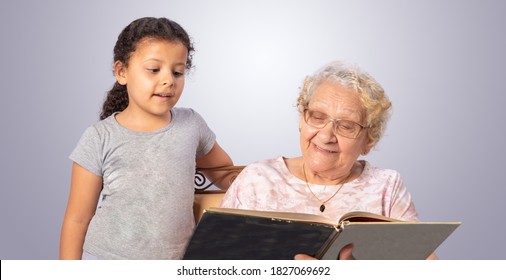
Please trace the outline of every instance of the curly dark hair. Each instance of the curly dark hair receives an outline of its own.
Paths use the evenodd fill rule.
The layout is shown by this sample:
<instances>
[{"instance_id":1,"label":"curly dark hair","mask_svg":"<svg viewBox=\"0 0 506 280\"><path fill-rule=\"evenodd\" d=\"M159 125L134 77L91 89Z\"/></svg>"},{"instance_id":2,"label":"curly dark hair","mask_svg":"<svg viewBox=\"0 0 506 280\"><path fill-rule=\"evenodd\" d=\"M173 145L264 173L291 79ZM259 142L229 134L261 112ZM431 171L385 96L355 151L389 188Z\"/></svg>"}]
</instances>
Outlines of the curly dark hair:
<instances>
[{"instance_id":1,"label":"curly dark hair","mask_svg":"<svg viewBox=\"0 0 506 280\"><path fill-rule=\"evenodd\" d=\"M189 70L192 66L192 59L194 51L193 45L189 36L185 30L177 23L166 18L143 17L135 20L125 27L119 35L114 48L114 62L118 61L127 66L130 57L136 49L139 42L146 38L162 39L172 42L180 42L187 48L188 52L186 67ZM128 106L128 97L126 85L121 85L116 81L112 88L108 92L105 100L102 106L102 111L100 114L100 120L107 118L115 112L122 111Z\"/></svg>"}]
</instances>

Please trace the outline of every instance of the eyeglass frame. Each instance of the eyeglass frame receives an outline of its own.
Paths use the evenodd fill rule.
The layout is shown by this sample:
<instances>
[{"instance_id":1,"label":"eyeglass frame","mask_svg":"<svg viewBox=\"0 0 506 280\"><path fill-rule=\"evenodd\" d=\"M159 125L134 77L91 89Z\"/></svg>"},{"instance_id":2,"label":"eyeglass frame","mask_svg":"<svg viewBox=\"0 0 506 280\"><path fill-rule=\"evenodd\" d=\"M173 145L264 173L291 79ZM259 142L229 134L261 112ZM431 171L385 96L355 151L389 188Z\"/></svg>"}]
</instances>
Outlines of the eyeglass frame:
<instances>
[{"instance_id":1,"label":"eyeglass frame","mask_svg":"<svg viewBox=\"0 0 506 280\"><path fill-rule=\"evenodd\" d=\"M323 129L326 125L327 127L328 123L332 122L333 125L332 130L334 134L350 139L357 139L363 130L369 128L353 121L349 120L339 119L335 119L331 118L326 114L322 112L310 109L306 107L305 107L302 113L303 115L304 122L311 127L318 129ZM359 126L359 130L355 135L355 137L350 137L343 135L338 132L338 125L339 121L345 121L350 122ZM327 116L327 121L325 122L323 126L319 127L309 124L306 116L309 112L309 111L323 114Z\"/></svg>"}]
</instances>

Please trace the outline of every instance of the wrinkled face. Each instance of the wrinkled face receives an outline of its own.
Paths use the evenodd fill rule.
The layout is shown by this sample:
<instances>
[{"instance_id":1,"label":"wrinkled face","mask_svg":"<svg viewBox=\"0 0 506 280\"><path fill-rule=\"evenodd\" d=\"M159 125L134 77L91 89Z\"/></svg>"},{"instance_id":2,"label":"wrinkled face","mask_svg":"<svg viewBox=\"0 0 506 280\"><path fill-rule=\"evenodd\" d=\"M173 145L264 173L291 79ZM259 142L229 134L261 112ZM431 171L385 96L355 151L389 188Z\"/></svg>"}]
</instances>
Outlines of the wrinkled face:
<instances>
[{"instance_id":1,"label":"wrinkled face","mask_svg":"<svg viewBox=\"0 0 506 280\"><path fill-rule=\"evenodd\" d=\"M116 77L119 83L127 87L129 102L128 109L140 114L147 114L159 116L165 116L172 109L179 99L182 93L185 82L185 75L187 55L187 48L181 43L149 38L139 42L135 51L131 56L126 67L119 62L115 62L115 69Z\"/></svg>"},{"instance_id":2,"label":"wrinkled face","mask_svg":"<svg viewBox=\"0 0 506 280\"><path fill-rule=\"evenodd\" d=\"M368 150L369 147L366 129L362 130L356 139L347 138L334 133L335 122L329 122L322 129L315 128L307 124L301 113L300 122L300 143L305 165L312 171L328 177L332 177L336 178L347 175L350 171L360 154ZM316 88L311 101L308 105L308 109L325 114L335 120L349 120L363 125L363 109L358 94L354 91L330 82L323 82Z\"/></svg>"}]
</instances>

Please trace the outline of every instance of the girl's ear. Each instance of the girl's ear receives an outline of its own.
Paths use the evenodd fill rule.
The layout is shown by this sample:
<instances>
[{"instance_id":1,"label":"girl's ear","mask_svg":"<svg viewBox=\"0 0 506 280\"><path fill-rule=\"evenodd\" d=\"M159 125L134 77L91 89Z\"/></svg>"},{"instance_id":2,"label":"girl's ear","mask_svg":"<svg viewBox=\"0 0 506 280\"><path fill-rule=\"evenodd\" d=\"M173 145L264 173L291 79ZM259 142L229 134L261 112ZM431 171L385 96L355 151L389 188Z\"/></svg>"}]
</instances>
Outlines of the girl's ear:
<instances>
[{"instance_id":1,"label":"girl's ear","mask_svg":"<svg viewBox=\"0 0 506 280\"><path fill-rule=\"evenodd\" d=\"M125 66L121 61L116 61L114 64L114 73L118 83L121 85L126 85L127 83L126 67Z\"/></svg>"}]
</instances>

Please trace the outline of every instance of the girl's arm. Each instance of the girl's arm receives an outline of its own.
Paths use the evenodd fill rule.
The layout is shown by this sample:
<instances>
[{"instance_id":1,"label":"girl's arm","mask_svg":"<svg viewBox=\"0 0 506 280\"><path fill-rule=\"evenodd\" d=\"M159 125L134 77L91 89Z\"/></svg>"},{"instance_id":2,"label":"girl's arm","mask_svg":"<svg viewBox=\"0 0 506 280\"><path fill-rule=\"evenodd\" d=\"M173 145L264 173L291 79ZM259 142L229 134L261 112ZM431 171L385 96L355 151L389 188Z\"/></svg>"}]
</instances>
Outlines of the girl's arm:
<instances>
[{"instance_id":1,"label":"girl's arm","mask_svg":"<svg viewBox=\"0 0 506 280\"><path fill-rule=\"evenodd\" d=\"M62 227L60 242L60 259L81 259L83 248L84 240L89 223L95 212L102 186L102 177L95 175L74 162L72 167L71 186L68 203Z\"/></svg>"},{"instance_id":2,"label":"girl's arm","mask_svg":"<svg viewBox=\"0 0 506 280\"><path fill-rule=\"evenodd\" d=\"M233 162L227 153L221 148L217 142L216 142L210 151L204 156L196 160L196 164L197 168L208 168L219 167L232 166ZM213 181L223 175L223 171L203 171L204 175L210 180ZM216 182L218 187L227 187L229 186L220 186L220 182Z\"/></svg>"}]
</instances>

